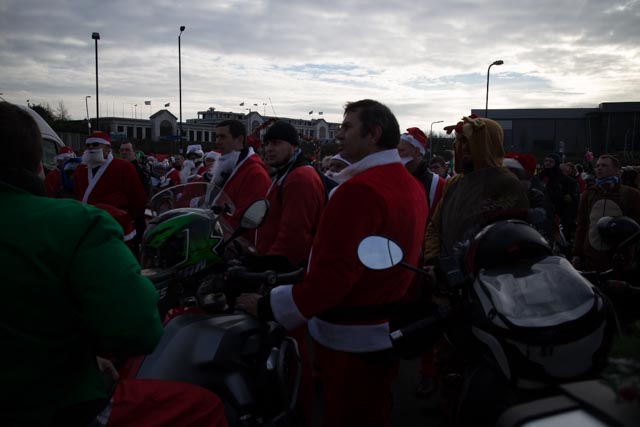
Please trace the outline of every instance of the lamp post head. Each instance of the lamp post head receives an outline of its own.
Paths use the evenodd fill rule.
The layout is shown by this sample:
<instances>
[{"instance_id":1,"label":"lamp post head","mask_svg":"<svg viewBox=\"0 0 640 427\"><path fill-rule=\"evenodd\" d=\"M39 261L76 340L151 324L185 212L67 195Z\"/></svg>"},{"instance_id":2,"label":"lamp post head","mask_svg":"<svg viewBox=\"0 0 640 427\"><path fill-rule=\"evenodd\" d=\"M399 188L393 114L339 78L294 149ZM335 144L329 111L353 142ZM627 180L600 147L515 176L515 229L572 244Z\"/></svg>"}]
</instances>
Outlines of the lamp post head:
<instances>
[{"instance_id":1,"label":"lamp post head","mask_svg":"<svg viewBox=\"0 0 640 427\"><path fill-rule=\"evenodd\" d=\"M100 38L100 34L97 32L93 32L92 35L92 39L97 40L101 39Z\"/></svg>"},{"instance_id":2,"label":"lamp post head","mask_svg":"<svg viewBox=\"0 0 640 427\"><path fill-rule=\"evenodd\" d=\"M492 65L503 65L504 63L504 61L502 60L497 60L493 62Z\"/></svg>"},{"instance_id":3,"label":"lamp post head","mask_svg":"<svg viewBox=\"0 0 640 427\"><path fill-rule=\"evenodd\" d=\"M88 95L84 97L86 98L84 99L91 98L91 95Z\"/></svg>"},{"instance_id":4,"label":"lamp post head","mask_svg":"<svg viewBox=\"0 0 640 427\"><path fill-rule=\"evenodd\" d=\"M180 32L183 32L184 31L186 27L184 26L180 26Z\"/></svg>"}]
</instances>

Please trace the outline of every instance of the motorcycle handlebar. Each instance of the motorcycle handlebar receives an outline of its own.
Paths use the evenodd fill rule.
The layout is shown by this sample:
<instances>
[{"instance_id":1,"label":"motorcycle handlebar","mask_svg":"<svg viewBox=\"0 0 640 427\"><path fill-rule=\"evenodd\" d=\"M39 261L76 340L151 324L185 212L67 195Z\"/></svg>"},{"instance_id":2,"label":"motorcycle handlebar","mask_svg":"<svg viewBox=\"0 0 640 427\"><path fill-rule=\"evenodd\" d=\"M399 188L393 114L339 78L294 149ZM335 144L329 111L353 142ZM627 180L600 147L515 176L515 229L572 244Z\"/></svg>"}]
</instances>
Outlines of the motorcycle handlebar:
<instances>
[{"instance_id":1,"label":"motorcycle handlebar","mask_svg":"<svg viewBox=\"0 0 640 427\"><path fill-rule=\"evenodd\" d=\"M453 310L450 307L442 306L437 308L432 315L394 331L390 333L391 342L395 343L401 340L426 329L433 327L438 324L451 318L453 314Z\"/></svg>"}]
</instances>

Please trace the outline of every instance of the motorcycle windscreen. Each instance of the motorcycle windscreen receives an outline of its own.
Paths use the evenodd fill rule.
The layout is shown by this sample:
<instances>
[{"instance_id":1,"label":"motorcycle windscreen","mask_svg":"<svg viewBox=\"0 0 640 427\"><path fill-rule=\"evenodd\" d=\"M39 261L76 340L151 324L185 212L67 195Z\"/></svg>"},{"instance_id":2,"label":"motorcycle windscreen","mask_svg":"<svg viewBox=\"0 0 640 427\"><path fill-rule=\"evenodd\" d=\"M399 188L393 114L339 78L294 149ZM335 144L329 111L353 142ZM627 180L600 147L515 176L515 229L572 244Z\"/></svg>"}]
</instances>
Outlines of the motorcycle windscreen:
<instances>
[{"instance_id":1,"label":"motorcycle windscreen","mask_svg":"<svg viewBox=\"0 0 640 427\"><path fill-rule=\"evenodd\" d=\"M517 264L512 267L488 270L482 270L474 284L474 288L486 314L490 313L494 309L510 322L518 327L547 327L559 325L582 317L596 304L591 284L579 274L565 258L554 256L549 256L529 264Z\"/></svg>"}]
</instances>

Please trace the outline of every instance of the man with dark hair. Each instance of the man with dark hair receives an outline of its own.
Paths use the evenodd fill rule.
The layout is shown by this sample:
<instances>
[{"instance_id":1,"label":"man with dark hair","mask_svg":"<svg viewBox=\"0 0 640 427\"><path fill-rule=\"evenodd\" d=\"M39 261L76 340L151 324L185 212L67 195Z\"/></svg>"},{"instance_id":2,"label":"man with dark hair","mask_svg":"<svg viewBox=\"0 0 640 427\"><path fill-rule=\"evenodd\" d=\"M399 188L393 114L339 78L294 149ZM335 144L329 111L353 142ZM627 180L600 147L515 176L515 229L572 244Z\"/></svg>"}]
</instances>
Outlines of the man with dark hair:
<instances>
[{"instance_id":1,"label":"man with dark hair","mask_svg":"<svg viewBox=\"0 0 640 427\"><path fill-rule=\"evenodd\" d=\"M301 151L297 132L291 124L279 120L269 128L263 138L263 144L265 152L265 162L277 171L266 195L270 205L269 211L257 234L256 245L259 255L284 255L295 265L306 265L325 200L324 187L319 175Z\"/></svg>"},{"instance_id":2,"label":"man with dark hair","mask_svg":"<svg viewBox=\"0 0 640 427\"><path fill-rule=\"evenodd\" d=\"M448 168L447 163L442 156L433 156L429 161L429 167L431 171L437 174L442 178L447 179L449 175L448 174Z\"/></svg>"},{"instance_id":3,"label":"man with dark hair","mask_svg":"<svg viewBox=\"0 0 640 427\"><path fill-rule=\"evenodd\" d=\"M232 227L237 227L240 216L249 204L256 199L264 197L271 183L271 180L261 159L254 151L252 147L246 147L246 129L240 121L234 120L228 120L220 123L216 126L216 142L221 154L213 167L211 184L214 186L215 198L213 202L214 208L228 219ZM253 233L247 233L249 238L253 239Z\"/></svg>"},{"instance_id":4,"label":"man with dark hair","mask_svg":"<svg viewBox=\"0 0 640 427\"><path fill-rule=\"evenodd\" d=\"M264 319L275 319L290 330L308 322L309 332L314 342L314 354L321 367L324 401L323 426L389 426L391 411L391 385L397 371L398 362L392 354L388 319L391 311L404 296L413 277L413 272L398 266L385 270L371 270L364 267L357 257L358 245L367 236L382 235L394 240L403 249L405 262L417 264L428 210L424 189L402 165L396 148L400 137L398 124L392 112L384 105L370 99L347 104L342 125L336 137L343 148L341 155L352 164L339 173L344 178L332 193L321 217L313 244L307 274L301 283L276 287L265 297L250 294L240 295L238 305Z\"/></svg>"},{"instance_id":5,"label":"man with dark hair","mask_svg":"<svg viewBox=\"0 0 640 427\"><path fill-rule=\"evenodd\" d=\"M603 271L612 267L612 247L603 241L597 229L597 221L604 216L629 216L640 224L640 190L621 184L620 179L620 164L617 158L608 154L603 154L598 159L595 167L596 181L595 186L589 188L582 193L578 209L576 235L572 262L576 268Z\"/></svg>"},{"instance_id":6,"label":"man with dark hair","mask_svg":"<svg viewBox=\"0 0 640 427\"><path fill-rule=\"evenodd\" d=\"M35 426L126 425L177 425L226 426L221 400L207 391L192 385L154 380L118 379L117 372L109 360L96 356L103 355L128 357L152 352L163 332L157 309L157 294L151 282L140 274L140 266L122 239L122 228L103 210L76 201L44 197L41 135L31 115L11 104L2 101L0 105L0 150L8 155L0 157L0 199L4 202L0 216L4 229L0 236L0 258L2 262L0 339L4 350L0 354L0 417L4 426Z\"/></svg>"}]
</instances>

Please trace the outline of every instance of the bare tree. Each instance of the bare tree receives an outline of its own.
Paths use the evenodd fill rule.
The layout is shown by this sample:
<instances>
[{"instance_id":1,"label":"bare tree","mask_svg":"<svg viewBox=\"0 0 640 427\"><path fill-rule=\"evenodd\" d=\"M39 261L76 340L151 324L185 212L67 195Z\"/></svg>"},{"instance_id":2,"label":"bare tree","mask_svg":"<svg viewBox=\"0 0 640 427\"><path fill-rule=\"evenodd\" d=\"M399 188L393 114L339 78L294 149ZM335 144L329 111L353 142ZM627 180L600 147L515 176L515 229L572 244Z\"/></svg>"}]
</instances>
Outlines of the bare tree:
<instances>
[{"instance_id":1,"label":"bare tree","mask_svg":"<svg viewBox=\"0 0 640 427\"><path fill-rule=\"evenodd\" d=\"M59 100L57 106L55 110L55 119L58 121L66 121L70 120L70 116L68 110L64 104L63 100Z\"/></svg>"}]
</instances>

